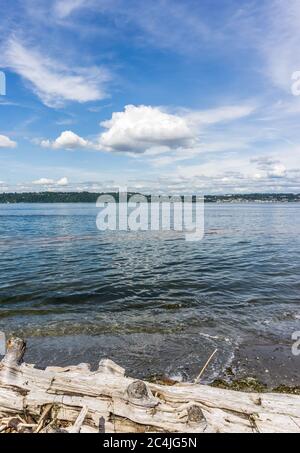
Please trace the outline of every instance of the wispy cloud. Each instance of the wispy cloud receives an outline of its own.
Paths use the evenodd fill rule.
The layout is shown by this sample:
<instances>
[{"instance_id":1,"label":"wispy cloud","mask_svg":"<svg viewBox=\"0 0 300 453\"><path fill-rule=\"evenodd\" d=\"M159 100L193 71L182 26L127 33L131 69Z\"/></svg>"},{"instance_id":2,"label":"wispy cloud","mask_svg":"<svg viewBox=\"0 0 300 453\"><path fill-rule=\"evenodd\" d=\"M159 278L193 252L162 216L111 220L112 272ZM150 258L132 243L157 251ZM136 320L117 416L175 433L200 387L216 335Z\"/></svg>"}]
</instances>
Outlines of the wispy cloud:
<instances>
[{"instance_id":1,"label":"wispy cloud","mask_svg":"<svg viewBox=\"0 0 300 453\"><path fill-rule=\"evenodd\" d=\"M244 105L220 106L220 107L203 111L196 112L192 112L186 115L186 119L191 123L195 125L210 125L224 122L228 122L247 117L253 113L258 107L254 104Z\"/></svg>"},{"instance_id":2,"label":"wispy cloud","mask_svg":"<svg viewBox=\"0 0 300 453\"><path fill-rule=\"evenodd\" d=\"M93 101L100 100L106 97L104 86L105 82L110 78L107 69L94 67L86 68L69 67L60 61L52 59L43 52L27 47L16 39L12 39L2 47L2 56L0 56L0 66L5 67L21 76L27 82L34 93L41 99L43 103L50 107L61 107L66 101L72 101L82 103Z\"/></svg>"},{"instance_id":3,"label":"wispy cloud","mask_svg":"<svg viewBox=\"0 0 300 453\"><path fill-rule=\"evenodd\" d=\"M269 158L271 157L259 157L261 158L252 159L251 162L256 164L258 168L261 172L256 174L256 175L259 179L263 177L264 176L266 176L270 178L282 178L286 176L287 172L285 165L283 165L280 161L280 160Z\"/></svg>"},{"instance_id":4,"label":"wispy cloud","mask_svg":"<svg viewBox=\"0 0 300 453\"><path fill-rule=\"evenodd\" d=\"M72 14L72 12L77 10L87 5L92 2L88 0L56 0L54 3L54 11L56 15L60 18L64 18Z\"/></svg>"},{"instance_id":5,"label":"wispy cloud","mask_svg":"<svg viewBox=\"0 0 300 453\"><path fill-rule=\"evenodd\" d=\"M54 3L52 11L59 21L68 19L68 25L72 19L73 13L77 13L81 10L89 10L99 17L104 14L107 19L107 26L113 27L114 32L124 33L129 39L133 38L138 45L143 43L181 53L198 51L204 45L209 46L213 38L215 40L221 36L220 27L211 28L204 19L201 4L198 0L190 0L186 3L179 0L148 0L144 2L136 0L58 0ZM79 21L74 17L75 24L79 25ZM134 29L135 33L130 32Z\"/></svg>"},{"instance_id":6,"label":"wispy cloud","mask_svg":"<svg viewBox=\"0 0 300 453\"><path fill-rule=\"evenodd\" d=\"M299 27L300 15L300 2L297 0L276 0L267 8L268 16L268 24L265 30L264 37L259 45L263 53L266 66L266 75L269 76L274 85L291 94L292 76L293 73L300 70L300 57L299 53L300 43L300 31Z\"/></svg>"}]
</instances>

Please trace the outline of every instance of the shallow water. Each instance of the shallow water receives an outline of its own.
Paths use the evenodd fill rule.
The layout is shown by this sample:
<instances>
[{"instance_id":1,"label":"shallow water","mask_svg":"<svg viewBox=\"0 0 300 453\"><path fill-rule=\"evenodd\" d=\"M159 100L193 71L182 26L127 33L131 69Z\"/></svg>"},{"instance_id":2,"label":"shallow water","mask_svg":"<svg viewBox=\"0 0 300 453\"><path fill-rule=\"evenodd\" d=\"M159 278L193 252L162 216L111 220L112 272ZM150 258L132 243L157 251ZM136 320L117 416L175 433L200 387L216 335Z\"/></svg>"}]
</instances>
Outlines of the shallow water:
<instances>
[{"instance_id":1,"label":"shallow water","mask_svg":"<svg viewBox=\"0 0 300 453\"><path fill-rule=\"evenodd\" d=\"M109 356L137 374L144 375L163 372L189 379L196 376L203 363L217 346L219 351L205 378L209 381L231 362L235 348L244 343L268 342L281 345L292 345L291 334L300 328L300 204L205 204L205 238L199 242L187 242L181 234L174 232L101 232L96 229L97 208L90 204L32 204L0 205L0 330L30 338L28 358L40 365L51 363L61 364L91 361L95 365L102 356Z\"/></svg>"}]
</instances>

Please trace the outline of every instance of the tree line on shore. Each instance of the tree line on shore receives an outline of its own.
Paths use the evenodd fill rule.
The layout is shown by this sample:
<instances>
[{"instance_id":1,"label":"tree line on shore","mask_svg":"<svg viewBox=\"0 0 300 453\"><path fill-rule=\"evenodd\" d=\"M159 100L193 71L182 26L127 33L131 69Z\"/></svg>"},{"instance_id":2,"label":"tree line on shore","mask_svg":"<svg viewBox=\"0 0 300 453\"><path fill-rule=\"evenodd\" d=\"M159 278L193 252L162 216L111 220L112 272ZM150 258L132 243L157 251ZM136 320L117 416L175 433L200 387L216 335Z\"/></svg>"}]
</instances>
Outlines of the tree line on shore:
<instances>
[{"instance_id":1,"label":"tree line on shore","mask_svg":"<svg viewBox=\"0 0 300 453\"><path fill-rule=\"evenodd\" d=\"M0 193L0 203L96 203L99 196L104 195L104 193L84 192L27 192L23 193ZM300 194L284 193L252 193L250 194L240 194L218 195L205 195L204 200L211 203L230 202L300 202ZM119 193L108 193L114 197L116 201L119 201ZM131 192L127 194L128 199L135 194ZM151 196L146 194L147 201L151 201ZM192 198L196 201L196 195Z\"/></svg>"}]
</instances>

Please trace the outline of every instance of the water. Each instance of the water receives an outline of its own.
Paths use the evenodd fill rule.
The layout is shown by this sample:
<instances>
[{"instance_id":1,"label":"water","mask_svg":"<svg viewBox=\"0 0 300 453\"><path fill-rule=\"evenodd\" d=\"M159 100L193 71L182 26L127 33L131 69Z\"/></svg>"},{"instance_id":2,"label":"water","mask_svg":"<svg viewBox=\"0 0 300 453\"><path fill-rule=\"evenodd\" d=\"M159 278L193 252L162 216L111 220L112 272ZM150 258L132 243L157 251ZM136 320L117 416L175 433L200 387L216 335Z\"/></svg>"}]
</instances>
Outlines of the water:
<instances>
[{"instance_id":1,"label":"water","mask_svg":"<svg viewBox=\"0 0 300 453\"><path fill-rule=\"evenodd\" d=\"M0 205L0 330L30 339L27 358L41 366L48 364L69 364L87 360L95 366L100 358L107 356L115 360L130 372L140 376L163 373L188 379L195 378L200 368L214 349L219 348L216 358L207 371L205 379L209 381L222 372L232 361L237 347L266 343L291 346L291 334L300 328L300 204L206 204L205 209L205 238L199 242L186 242L181 234L174 232L101 232L96 229L97 208L90 204L32 204Z\"/></svg>"}]
</instances>

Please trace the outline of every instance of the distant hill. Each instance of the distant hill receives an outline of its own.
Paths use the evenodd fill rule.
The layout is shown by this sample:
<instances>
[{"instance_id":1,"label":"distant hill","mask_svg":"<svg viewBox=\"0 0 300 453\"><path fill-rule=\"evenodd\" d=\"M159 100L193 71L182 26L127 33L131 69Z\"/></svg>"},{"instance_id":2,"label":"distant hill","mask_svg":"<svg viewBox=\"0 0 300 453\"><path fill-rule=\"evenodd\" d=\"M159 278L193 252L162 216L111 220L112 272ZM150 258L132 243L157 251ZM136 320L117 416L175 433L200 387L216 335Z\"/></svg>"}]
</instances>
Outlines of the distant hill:
<instances>
[{"instance_id":1,"label":"distant hill","mask_svg":"<svg viewBox=\"0 0 300 453\"><path fill-rule=\"evenodd\" d=\"M32 192L30 193L0 193L0 203L96 203L98 197L104 193L78 192ZM300 194L283 194L266 194L255 193L251 194L214 195L205 195L205 202L218 203L258 202L300 202ZM114 196L117 202L118 200L118 194L114 193L110 193L110 195ZM128 193L128 197L134 195L134 193ZM150 200L150 195L146 195L147 199Z\"/></svg>"}]
</instances>

